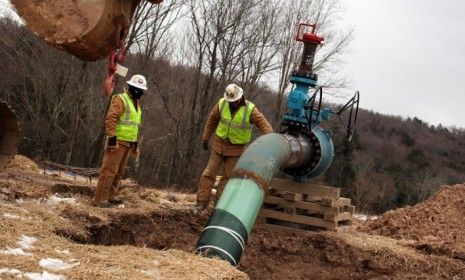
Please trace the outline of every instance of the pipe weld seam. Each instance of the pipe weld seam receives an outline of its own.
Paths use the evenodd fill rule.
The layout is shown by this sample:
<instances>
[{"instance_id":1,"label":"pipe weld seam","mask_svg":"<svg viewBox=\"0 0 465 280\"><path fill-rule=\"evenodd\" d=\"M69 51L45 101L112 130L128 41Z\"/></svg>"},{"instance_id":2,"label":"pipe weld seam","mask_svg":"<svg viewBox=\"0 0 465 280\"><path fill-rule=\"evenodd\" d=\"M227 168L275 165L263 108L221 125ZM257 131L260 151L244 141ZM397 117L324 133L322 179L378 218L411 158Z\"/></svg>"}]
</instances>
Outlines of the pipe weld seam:
<instances>
[{"instance_id":1,"label":"pipe weld seam","mask_svg":"<svg viewBox=\"0 0 465 280\"><path fill-rule=\"evenodd\" d=\"M230 177L231 178L236 178L240 179L244 178L244 177L252 180L258 185L259 185L266 193L269 187L269 183L263 178L259 175L253 172L243 168L239 168L241 169L234 170Z\"/></svg>"},{"instance_id":2,"label":"pipe weld seam","mask_svg":"<svg viewBox=\"0 0 465 280\"><path fill-rule=\"evenodd\" d=\"M223 249L219 247L211 245L207 245L199 247L193 252L201 252L202 249L209 248L217 250L223 253L229 257L232 261L234 264L234 266L237 266L237 262L236 261L232 256L230 253Z\"/></svg>"},{"instance_id":3,"label":"pipe weld seam","mask_svg":"<svg viewBox=\"0 0 465 280\"><path fill-rule=\"evenodd\" d=\"M220 226L208 226L204 228L202 232L208 229L216 229L221 230L229 234L238 242L242 249L242 251L245 251L245 243L241 235L235 231L229 228L224 227Z\"/></svg>"}]
</instances>

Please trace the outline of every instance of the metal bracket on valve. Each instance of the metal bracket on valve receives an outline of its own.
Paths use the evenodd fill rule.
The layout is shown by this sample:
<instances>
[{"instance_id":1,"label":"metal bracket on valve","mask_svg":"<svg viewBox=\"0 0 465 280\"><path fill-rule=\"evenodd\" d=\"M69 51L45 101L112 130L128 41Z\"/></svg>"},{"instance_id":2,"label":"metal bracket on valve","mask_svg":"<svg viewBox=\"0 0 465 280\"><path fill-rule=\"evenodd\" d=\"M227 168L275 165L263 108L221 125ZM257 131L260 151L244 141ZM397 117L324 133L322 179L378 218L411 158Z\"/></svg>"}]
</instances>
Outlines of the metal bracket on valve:
<instances>
[{"instance_id":1,"label":"metal bracket on valve","mask_svg":"<svg viewBox=\"0 0 465 280\"><path fill-rule=\"evenodd\" d=\"M308 121L309 126L311 131L318 125L320 116L322 101L322 97L323 91L321 86L319 87L318 87L309 101L304 107L306 109ZM318 102L316 101L317 99L318 97ZM316 109L315 107L316 104Z\"/></svg>"},{"instance_id":2,"label":"metal bracket on valve","mask_svg":"<svg viewBox=\"0 0 465 280\"><path fill-rule=\"evenodd\" d=\"M347 142L351 141L354 133L355 128L355 124L357 120L358 111L359 107L360 95L358 90L351 99L341 108L336 112L332 112L335 113L338 117L338 118L346 130L347 134ZM349 111L349 115L347 119L345 120L344 120L342 115L345 111Z\"/></svg>"}]
</instances>

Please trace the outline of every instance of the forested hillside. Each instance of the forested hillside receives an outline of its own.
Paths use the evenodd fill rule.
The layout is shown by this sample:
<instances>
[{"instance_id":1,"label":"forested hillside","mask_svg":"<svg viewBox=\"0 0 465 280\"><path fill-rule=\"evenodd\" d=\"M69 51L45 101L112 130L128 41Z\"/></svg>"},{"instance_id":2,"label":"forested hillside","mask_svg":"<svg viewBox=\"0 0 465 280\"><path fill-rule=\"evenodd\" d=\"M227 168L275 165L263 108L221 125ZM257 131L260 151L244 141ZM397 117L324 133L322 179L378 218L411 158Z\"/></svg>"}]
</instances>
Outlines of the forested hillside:
<instances>
[{"instance_id":1,"label":"forested hillside","mask_svg":"<svg viewBox=\"0 0 465 280\"><path fill-rule=\"evenodd\" d=\"M444 184L453 184L465 182L465 130L457 128L447 128L441 125L435 126L429 125L416 117L405 119L398 117L385 115L365 110L360 111L357 126L357 133L352 142L347 146L336 142L336 154L335 161L331 169L325 176L325 180L331 184L343 187L346 194L354 200L360 211L380 212L406 205L412 205L425 199L437 191L438 187Z\"/></svg>"}]
</instances>

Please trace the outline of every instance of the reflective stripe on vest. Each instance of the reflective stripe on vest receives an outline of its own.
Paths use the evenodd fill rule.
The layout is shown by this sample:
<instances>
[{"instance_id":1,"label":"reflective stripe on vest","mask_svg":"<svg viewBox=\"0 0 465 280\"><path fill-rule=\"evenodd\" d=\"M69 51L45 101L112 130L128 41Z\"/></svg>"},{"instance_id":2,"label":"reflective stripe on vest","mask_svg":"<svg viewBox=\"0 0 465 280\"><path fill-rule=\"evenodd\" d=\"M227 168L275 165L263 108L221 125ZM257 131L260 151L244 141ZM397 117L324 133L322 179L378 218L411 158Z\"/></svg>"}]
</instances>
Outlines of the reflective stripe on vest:
<instances>
[{"instance_id":1,"label":"reflective stripe on vest","mask_svg":"<svg viewBox=\"0 0 465 280\"><path fill-rule=\"evenodd\" d=\"M141 123L141 110L138 105L137 111L133 102L129 96L126 92L123 93L118 95L123 101L125 107L125 111L120 117L116 125L116 135L118 140L132 142L136 142L138 137L139 128Z\"/></svg>"},{"instance_id":2,"label":"reflective stripe on vest","mask_svg":"<svg viewBox=\"0 0 465 280\"><path fill-rule=\"evenodd\" d=\"M221 98L218 104L221 118L219 123L216 129L215 134L222 139L229 139L230 143L244 145L250 143L252 136L252 125L250 121L251 114L255 106L252 102L246 101L246 105L239 108L233 117L231 114L229 106L227 101Z\"/></svg>"}]
</instances>

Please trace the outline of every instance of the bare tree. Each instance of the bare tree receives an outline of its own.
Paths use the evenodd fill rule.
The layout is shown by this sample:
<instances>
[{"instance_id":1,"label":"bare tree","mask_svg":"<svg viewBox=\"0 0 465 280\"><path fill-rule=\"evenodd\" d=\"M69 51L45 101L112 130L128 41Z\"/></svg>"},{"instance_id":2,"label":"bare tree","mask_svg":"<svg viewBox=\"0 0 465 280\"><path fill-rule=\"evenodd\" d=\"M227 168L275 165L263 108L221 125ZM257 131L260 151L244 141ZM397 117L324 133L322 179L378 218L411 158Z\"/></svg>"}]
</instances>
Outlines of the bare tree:
<instances>
[{"instance_id":1,"label":"bare tree","mask_svg":"<svg viewBox=\"0 0 465 280\"><path fill-rule=\"evenodd\" d=\"M244 55L240 62L241 83L248 93L253 94L266 74L277 69L278 64L275 58L278 51L279 35L280 30L279 28L280 2L264 1L257 4L255 14L251 17L260 20L248 27L247 33L250 34L250 39L245 42L244 47Z\"/></svg>"},{"instance_id":2,"label":"bare tree","mask_svg":"<svg viewBox=\"0 0 465 280\"><path fill-rule=\"evenodd\" d=\"M182 1L178 0L165 0L161 4L155 5L147 1L141 1L135 11L133 18L133 22L130 29L127 40L127 45L128 49L134 48L136 52L144 55L146 61L154 58L165 53L168 46L169 48L169 33L179 20L182 13Z\"/></svg>"}]
</instances>

